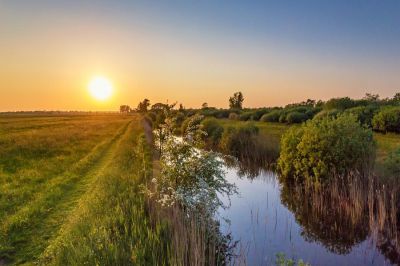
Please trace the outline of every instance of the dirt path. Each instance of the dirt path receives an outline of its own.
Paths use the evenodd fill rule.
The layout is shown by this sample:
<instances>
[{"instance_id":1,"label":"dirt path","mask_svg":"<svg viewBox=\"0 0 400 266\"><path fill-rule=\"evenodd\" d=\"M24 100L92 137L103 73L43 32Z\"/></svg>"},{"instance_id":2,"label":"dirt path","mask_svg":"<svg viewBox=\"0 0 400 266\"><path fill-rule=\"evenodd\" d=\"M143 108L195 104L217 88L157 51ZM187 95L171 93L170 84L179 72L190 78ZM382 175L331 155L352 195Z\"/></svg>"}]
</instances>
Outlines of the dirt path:
<instances>
[{"instance_id":1,"label":"dirt path","mask_svg":"<svg viewBox=\"0 0 400 266\"><path fill-rule=\"evenodd\" d=\"M93 149L86 157L70 171L56 178L49 191L41 193L39 197L29 204L20 209L13 215L7 218L2 225L0 229L0 237L4 237L3 242L0 238L0 246L6 244L7 255L19 259L14 263L22 263L35 260L46 247L50 239L54 238L64 221L75 206L80 197L90 188L90 184L96 181L96 178L112 163L112 159L117 151L118 143L128 131L130 122L124 125L115 135L110 141ZM0 253L0 257L6 255Z\"/></svg>"}]
</instances>

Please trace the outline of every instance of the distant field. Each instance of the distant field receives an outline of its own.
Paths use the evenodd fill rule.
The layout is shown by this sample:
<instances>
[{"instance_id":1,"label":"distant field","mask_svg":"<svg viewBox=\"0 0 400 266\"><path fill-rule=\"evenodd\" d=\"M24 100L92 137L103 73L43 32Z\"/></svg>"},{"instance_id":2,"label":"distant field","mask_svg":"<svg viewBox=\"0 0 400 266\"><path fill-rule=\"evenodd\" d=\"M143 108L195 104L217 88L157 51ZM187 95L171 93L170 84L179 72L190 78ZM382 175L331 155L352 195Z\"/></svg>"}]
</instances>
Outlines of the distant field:
<instances>
[{"instance_id":1,"label":"distant field","mask_svg":"<svg viewBox=\"0 0 400 266\"><path fill-rule=\"evenodd\" d=\"M375 140L377 141L378 150L377 151L377 162L379 163L383 161L386 157L388 153L396 149L400 148L400 134L388 133L389 134L374 133ZM279 142L280 139L283 134L290 126L280 123L257 122L253 122L260 128L260 132L265 135L266 135ZM242 121L235 121L224 119L225 120L220 120L223 127L239 125L247 122ZM293 126L298 126L297 124Z\"/></svg>"},{"instance_id":2,"label":"distant field","mask_svg":"<svg viewBox=\"0 0 400 266\"><path fill-rule=\"evenodd\" d=\"M134 155L137 149L143 158L144 154L137 144L143 134L143 130L139 116L101 115L41 116L1 115L0 121L0 265L4 263L19 264L32 264L40 259L52 264L61 265L81 265L85 263L92 265L101 257L105 260L112 258L115 263L119 257L114 252L126 251L129 255L121 256L130 260L137 253L125 245L134 243L133 238L138 237L150 247L151 239L156 239L147 228L143 200L137 191L143 166L138 164L138 156ZM136 232L144 232L139 236L134 234L116 235L115 226L121 226L133 233L132 225L136 226ZM141 256L146 255L141 247L136 249ZM93 247L97 240L99 247Z\"/></svg>"}]
</instances>

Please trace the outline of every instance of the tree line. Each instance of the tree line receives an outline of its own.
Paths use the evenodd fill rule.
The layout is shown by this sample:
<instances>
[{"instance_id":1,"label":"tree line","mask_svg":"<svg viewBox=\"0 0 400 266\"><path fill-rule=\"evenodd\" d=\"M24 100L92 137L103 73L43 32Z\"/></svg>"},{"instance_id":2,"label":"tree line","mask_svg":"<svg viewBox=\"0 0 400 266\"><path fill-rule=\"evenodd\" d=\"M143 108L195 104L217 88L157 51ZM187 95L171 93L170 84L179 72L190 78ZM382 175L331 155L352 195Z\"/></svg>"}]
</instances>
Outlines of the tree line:
<instances>
[{"instance_id":1,"label":"tree line","mask_svg":"<svg viewBox=\"0 0 400 266\"><path fill-rule=\"evenodd\" d=\"M373 94L367 93L362 99L352 99L348 97L334 98L327 101L308 99L304 101L296 103L292 103L282 107L246 108L243 105L245 99L242 92L238 91L228 98L229 109L210 107L206 102L202 104L200 108L185 108L180 103L178 108L176 103L172 104L164 103L156 103L151 105L150 100L145 99L138 104L136 108L132 109L127 105L120 105L120 113L126 113L137 112L145 114L151 113L150 116L155 116L162 110L173 110L177 112L179 119L183 120L197 113L207 117L223 118L233 120L271 122L290 124L302 123L308 120L326 117L336 117L341 114L346 113L355 115L358 121L362 124L376 131L383 132L393 132L400 133L400 93L396 93L392 98L382 98L377 94Z\"/></svg>"}]
</instances>

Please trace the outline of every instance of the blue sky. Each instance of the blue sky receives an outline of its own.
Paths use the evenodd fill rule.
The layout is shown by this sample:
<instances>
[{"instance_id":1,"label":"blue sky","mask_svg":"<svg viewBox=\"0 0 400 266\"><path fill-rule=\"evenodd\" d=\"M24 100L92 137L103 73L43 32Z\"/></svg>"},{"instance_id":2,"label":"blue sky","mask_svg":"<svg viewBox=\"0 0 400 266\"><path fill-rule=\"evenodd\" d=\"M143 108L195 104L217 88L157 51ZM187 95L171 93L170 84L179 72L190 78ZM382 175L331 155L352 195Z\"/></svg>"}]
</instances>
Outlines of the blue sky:
<instances>
[{"instance_id":1,"label":"blue sky","mask_svg":"<svg viewBox=\"0 0 400 266\"><path fill-rule=\"evenodd\" d=\"M53 79L52 86L60 84L60 91L73 90L71 101L65 103L64 108L80 108L72 104L77 102L74 95L82 88L83 80L93 72L100 71L111 77L119 88L114 104L127 97L135 101L147 96L155 101L174 100L185 103L189 106L199 106L203 100L220 107L227 105L225 98L237 90L243 90L248 106L281 105L309 98L322 99L342 96L361 97L367 92L378 93L385 97L391 96L400 89L400 1L172 1L15 1L0 1L0 40L3 44L2 52L7 61L1 63L0 89L9 87L21 92L30 90L54 97L60 93L52 93L46 82L38 82L37 77ZM35 108L41 105L30 98L26 108ZM24 74L29 83L20 81ZM72 68L76 70L75 74L67 72ZM61 68L57 71L53 68L55 64ZM35 69L35 76L30 72Z\"/></svg>"}]
</instances>

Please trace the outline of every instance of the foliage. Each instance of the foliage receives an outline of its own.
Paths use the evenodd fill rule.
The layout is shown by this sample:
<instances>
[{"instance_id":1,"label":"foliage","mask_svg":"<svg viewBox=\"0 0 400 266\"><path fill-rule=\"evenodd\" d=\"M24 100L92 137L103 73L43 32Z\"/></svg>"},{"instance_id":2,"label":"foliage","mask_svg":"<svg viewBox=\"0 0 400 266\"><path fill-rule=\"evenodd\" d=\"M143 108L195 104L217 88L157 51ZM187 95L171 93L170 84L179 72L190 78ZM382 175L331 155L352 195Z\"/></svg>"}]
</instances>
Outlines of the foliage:
<instances>
[{"instance_id":1,"label":"foliage","mask_svg":"<svg viewBox=\"0 0 400 266\"><path fill-rule=\"evenodd\" d=\"M205 131L208 134L205 138L206 145L209 147L217 147L219 143L222 136L224 129L220 124L216 118L205 118L201 123L201 129Z\"/></svg>"},{"instance_id":2,"label":"foliage","mask_svg":"<svg viewBox=\"0 0 400 266\"><path fill-rule=\"evenodd\" d=\"M388 107L390 108L385 108L383 109L373 117L372 122L373 129L378 131L385 132L393 132L400 133L400 107Z\"/></svg>"},{"instance_id":3,"label":"foliage","mask_svg":"<svg viewBox=\"0 0 400 266\"><path fill-rule=\"evenodd\" d=\"M222 167L223 161L219 159L217 153L197 149L196 147L201 146L201 140L205 133L201 128L200 123L202 118L201 114L191 117L187 127L182 141L177 140L172 134L167 134L165 143L160 161L161 165L161 174L153 178L154 190L151 195L156 197L157 201L163 206L172 206L176 204L183 205L185 209L193 214L200 214L210 218L216 210L223 205L222 201L219 199L218 194L225 194L230 195L235 192L235 186L229 183L225 179L225 174ZM170 132L169 128L170 124L165 124L166 131Z\"/></svg>"},{"instance_id":4,"label":"foliage","mask_svg":"<svg viewBox=\"0 0 400 266\"><path fill-rule=\"evenodd\" d=\"M252 120L253 118L253 112L251 111L246 111L248 112L244 112L239 115L239 120L244 121Z\"/></svg>"},{"instance_id":5,"label":"foliage","mask_svg":"<svg viewBox=\"0 0 400 266\"><path fill-rule=\"evenodd\" d=\"M278 122L279 120L279 118L282 112L279 110L275 110L273 111L272 111L263 115L260 120L260 121L265 122Z\"/></svg>"},{"instance_id":6,"label":"foliage","mask_svg":"<svg viewBox=\"0 0 400 266\"><path fill-rule=\"evenodd\" d=\"M149 105L150 107L150 101L151 100L145 99L141 102L139 102L137 109L138 112L142 113L146 113L148 110Z\"/></svg>"},{"instance_id":7,"label":"foliage","mask_svg":"<svg viewBox=\"0 0 400 266\"><path fill-rule=\"evenodd\" d=\"M346 113L350 113L355 115L358 121L360 121L360 123L369 127L373 126L372 125L372 121L373 117L376 112L378 108L376 105L370 105L366 106L359 106L347 109L345 112Z\"/></svg>"},{"instance_id":8,"label":"foliage","mask_svg":"<svg viewBox=\"0 0 400 266\"><path fill-rule=\"evenodd\" d=\"M307 114L296 111L294 111L287 114L286 119L289 124L297 123L301 123L307 120L308 118Z\"/></svg>"},{"instance_id":9,"label":"foliage","mask_svg":"<svg viewBox=\"0 0 400 266\"><path fill-rule=\"evenodd\" d=\"M257 163L261 165L270 164L275 161L279 153L279 149L273 140L264 135L259 135L259 128L252 123L248 122L245 124L239 125L235 127L230 126L225 129L219 145L221 151L226 154L232 155L241 161L245 161Z\"/></svg>"},{"instance_id":10,"label":"foliage","mask_svg":"<svg viewBox=\"0 0 400 266\"><path fill-rule=\"evenodd\" d=\"M278 168L284 178L293 178L297 180L301 180L314 181L318 182L324 179L328 179L336 175L341 176L346 175L353 171L361 173L365 173L370 170L375 152L375 144L373 140L372 131L361 126L353 115L341 115L336 118L326 118L308 121L302 127L294 127L288 130L283 136L281 142L281 153L278 162Z\"/></svg>"},{"instance_id":11,"label":"foliage","mask_svg":"<svg viewBox=\"0 0 400 266\"><path fill-rule=\"evenodd\" d=\"M327 101L324 106L324 109L328 110L335 109L343 111L344 110L355 106L355 104L354 100L353 100L348 97L343 97L345 98L333 98Z\"/></svg>"},{"instance_id":12,"label":"foliage","mask_svg":"<svg viewBox=\"0 0 400 266\"><path fill-rule=\"evenodd\" d=\"M313 119L320 119L328 117L332 117L333 118L337 117L340 113L340 111L336 109L332 109L328 110L323 110L316 114Z\"/></svg>"},{"instance_id":13,"label":"foliage","mask_svg":"<svg viewBox=\"0 0 400 266\"><path fill-rule=\"evenodd\" d=\"M121 105L120 108L120 113L127 113L131 112L131 109L129 105Z\"/></svg>"},{"instance_id":14,"label":"foliage","mask_svg":"<svg viewBox=\"0 0 400 266\"><path fill-rule=\"evenodd\" d=\"M242 109L242 107L244 99L243 94L240 92L235 92L233 96L229 98L229 105L230 109Z\"/></svg>"}]
</instances>

